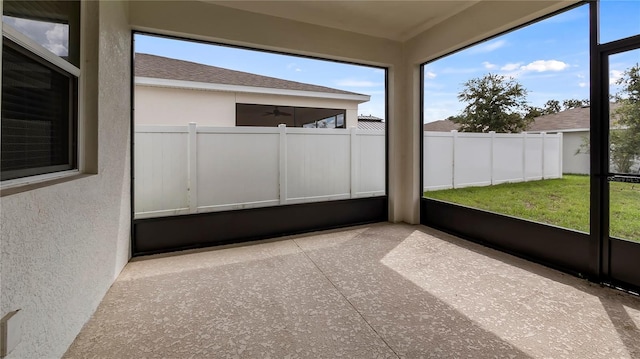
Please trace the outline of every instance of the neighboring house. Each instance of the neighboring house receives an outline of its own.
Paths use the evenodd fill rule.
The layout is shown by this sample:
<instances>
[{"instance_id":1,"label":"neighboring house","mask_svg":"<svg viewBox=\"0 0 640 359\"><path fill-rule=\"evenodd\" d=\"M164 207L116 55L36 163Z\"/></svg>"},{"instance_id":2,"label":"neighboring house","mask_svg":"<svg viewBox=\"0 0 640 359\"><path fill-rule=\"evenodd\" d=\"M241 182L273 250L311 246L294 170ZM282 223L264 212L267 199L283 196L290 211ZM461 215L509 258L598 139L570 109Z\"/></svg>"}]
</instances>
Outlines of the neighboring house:
<instances>
[{"instance_id":1,"label":"neighboring house","mask_svg":"<svg viewBox=\"0 0 640 359\"><path fill-rule=\"evenodd\" d=\"M590 170L590 155L581 147L584 143L588 143L590 130L590 106L571 109L552 114L536 117L533 122L529 127L527 132L532 133L539 133L543 132L552 133L563 133L563 173L585 174L589 174Z\"/></svg>"},{"instance_id":2,"label":"neighboring house","mask_svg":"<svg viewBox=\"0 0 640 359\"><path fill-rule=\"evenodd\" d=\"M528 128L527 132L532 133L563 133L563 173L584 174L590 174L590 155L585 150L584 145L588 145L590 133L590 106L584 106L534 118L534 122ZM619 106L614 103L610 103L610 112L615 111ZM612 127L615 116L610 116Z\"/></svg>"},{"instance_id":3,"label":"neighboring house","mask_svg":"<svg viewBox=\"0 0 640 359\"><path fill-rule=\"evenodd\" d=\"M423 125L423 131L438 132L449 132L453 130L458 130L460 126L456 124L449 120L439 120L437 121L430 122Z\"/></svg>"},{"instance_id":4,"label":"neighboring house","mask_svg":"<svg viewBox=\"0 0 640 359\"><path fill-rule=\"evenodd\" d=\"M386 125L383 119L375 116L369 115L368 116L364 115L358 115L358 129L373 130L385 130Z\"/></svg>"},{"instance_id":5,"label":"neighboring house","mask_svg":"<svg viewBox=\"0 0 640 359\"><path fill-rule=\"evenodd\" d=\"M135 53L135 120L137 124L168 124L183 125L192 122L207 126L276 126L283 123L290 127L309 127L340 128L357 127L357 105L370 100L370 96L326 87L285 80L191 62L146 54Z\"/></svg>"}]
</instances>

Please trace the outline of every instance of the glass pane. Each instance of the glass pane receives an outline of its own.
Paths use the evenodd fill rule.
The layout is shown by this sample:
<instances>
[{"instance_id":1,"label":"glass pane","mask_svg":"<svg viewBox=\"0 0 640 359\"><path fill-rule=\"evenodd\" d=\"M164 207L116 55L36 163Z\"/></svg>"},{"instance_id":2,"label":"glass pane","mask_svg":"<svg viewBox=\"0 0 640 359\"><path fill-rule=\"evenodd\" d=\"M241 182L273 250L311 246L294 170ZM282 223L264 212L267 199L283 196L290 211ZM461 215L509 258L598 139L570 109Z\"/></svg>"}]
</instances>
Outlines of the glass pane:
<instances>
[{"instance_id":1,"label":"glass pane","mask_svg":"<svg viewBox=\"0 0 640 359\"><path fill-rule=\"evenodd\" d=\"M640 241L640 183L632 183L640 181L640 49L609 56L610 65L609 90L612 100L610 107L609 155L610 171L615 174L620 174L617 179L630 182L610 182L610 235L616 238Z\"/></svg>"},{"instance_id":2,"label":"glass pane","mask_svg":"<svg viewBox=\"0 0 640 359\"><path fill-rule=\"evenodd\" d=\"M640 50L634 50L610 56L609 92L612 99L610 106L610 125L609 140L610 146L609 150L610 168L611 173L632 174L640 174Z\"/></svg>"},{"instance_id":3,"label":"glass pane","mask_svg":"<svg viewBox=\"0 0 640 359\"><path fill-rule=\"evenodd\" d=\"M589 233L589 148L590 126L589 87L589 6L581 6L424 65L424 144L423 185L425 197Z\"/></svg>"},{"instance_id":4,"label":"glass pane","mask_svg":"<svg viewBox=\"0 0 640 359\"><path fill-rule=\"evenodd\" d=\"M63 165L71 166L70 153L70 97L72 82L70 78L51 69L15 50L5 42L3 48L2 106L1 149L1 164L2 180L55 171L60 169L51 167Z\"/></svg>"},{"instance_id":5,"label":"glass pane","mask_svg":"<svg viewBox=\"0 0 640 359\"><path fill-rule=\"evenodd\" d=\"M600 43L605 43L621 39L640 34L640 2L629 0L600 0Z\"/></svg>"},{"instance_id":6,"label":"glass pane","mask_svg":"<svg viewBox=\"0 0 640 359\"><path fill-rule=\"evenodd\" d=\"M3 10L3 22L36 42L56 55L79 67L79 49L80 1L4 1Z\"/></svg>"}]
</instances>

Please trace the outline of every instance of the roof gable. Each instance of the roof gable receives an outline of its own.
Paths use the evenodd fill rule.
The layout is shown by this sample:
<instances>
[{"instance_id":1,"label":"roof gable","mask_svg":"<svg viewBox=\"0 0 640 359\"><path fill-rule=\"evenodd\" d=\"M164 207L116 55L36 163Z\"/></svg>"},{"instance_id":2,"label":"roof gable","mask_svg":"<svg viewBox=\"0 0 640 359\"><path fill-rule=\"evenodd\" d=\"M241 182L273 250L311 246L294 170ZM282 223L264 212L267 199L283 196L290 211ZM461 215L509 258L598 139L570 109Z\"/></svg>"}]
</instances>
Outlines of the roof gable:
<instances>
[{"instance_id":1,"label":"roof gable","mask_svg":"<svg viewBox=\"0 0 640 359\"><path fill-rule=\"evenodd\" d=\"M135 76L163 79L218 84L290 90L365 96L360 94L327 87L291 81L244 72L238 71L192 62L153 55L140 53L135 53Z\"/></svg>"}]
</instances>

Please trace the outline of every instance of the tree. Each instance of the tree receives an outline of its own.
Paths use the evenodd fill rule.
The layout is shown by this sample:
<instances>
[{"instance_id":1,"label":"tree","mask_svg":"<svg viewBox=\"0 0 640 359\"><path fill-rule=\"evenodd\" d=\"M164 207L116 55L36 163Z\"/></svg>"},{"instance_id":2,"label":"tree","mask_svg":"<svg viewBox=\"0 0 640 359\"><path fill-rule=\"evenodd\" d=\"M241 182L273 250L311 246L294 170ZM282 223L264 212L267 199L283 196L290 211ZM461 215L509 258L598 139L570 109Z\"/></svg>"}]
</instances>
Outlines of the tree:
<instances>
[{"instance_id":1,"label":"tree","mask_svg":"<svg viewBox=\"0 0 640 359\"><path fill-rule=\"evenodd\" d=\"M611 116L614 116L614 120L611 125L609 137L610 160L612 172L626 173L640 173L640 167L638 164L640 161L640 64L636 65L624 71L620 79L615 83L621 87L619 92L611 97L618 105L616 110L611 112ZM584 137L583 142L576 153L589 153L590 145L589 137Z\"/></svg>"},{"instance_id":2,"label":"tree","mask_svg":"<svg viewBox=\"0 0 640 359\"><path fill-rule=\"evenodd\" d=\"M533 118L523 116L529 110L526 99L527 92L525 88L514 79L495 74L488 74L483 77L471 79L464 84L464 88L458 95L458 100L468 103L461 114L452 118L453 122L459 124L461 132L520 132L525 130Z\"/></svg>"},{"instance_id":3,"label":"tree","mask_svg":"<svg viewBox=\"0 0 640 359\"><path fill-rule=\"evenodd\" d=\"M567 99L562 101L562 106L559 100L548 100L542 108L530 106L525 117L529 118L533 118L556 113L579 107L588 106L590 103L588 99L579 100L577 99Z\"/></svg>"},{"instance_id":4,"label":"tree","mask_svg":"<svg viewBox=\"0 0 640 359\"><path fill-rule=\"evenodd\" d=\"M563 101L562 106L562 111L574 108L577 108L590 105L590 101L587 99L580 100L576 99L568 99Z\"/></svg>"},{"instance_id":5,"label":"tree","mask_svg":"<svg viewBox=\"0 0 640 359\"><path fill-rule=\"evenodd\" d=\"M640 64L636 65L624 71L622 77L615 83L621 87L619 92L613 96L614 100L619 103L619 107L614 111L613 116L615 116L610 133L610 159L615 171L625 173L640 172L640 168L633 168L640 160Z\"/></svg>"}]
</instances>

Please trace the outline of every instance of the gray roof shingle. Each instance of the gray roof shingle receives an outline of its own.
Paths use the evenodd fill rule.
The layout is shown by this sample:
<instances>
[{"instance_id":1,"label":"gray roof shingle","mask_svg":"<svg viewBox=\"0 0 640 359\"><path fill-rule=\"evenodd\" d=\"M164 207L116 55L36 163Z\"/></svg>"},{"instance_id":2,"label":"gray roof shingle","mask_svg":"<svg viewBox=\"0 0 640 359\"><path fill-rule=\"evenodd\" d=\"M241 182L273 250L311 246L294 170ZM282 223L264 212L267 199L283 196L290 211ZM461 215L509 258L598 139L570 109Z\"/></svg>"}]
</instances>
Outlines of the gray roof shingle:
<instances>
[{"instance_id":1,"label":"gray roof shingle","mask_svg":"<svg viewBox=\"0 0 640 359\"><path fill-rule=\"evenodd\" d=\"M423 125L423 131L440 132L449 132L453 130L458 130L460 126L456 124L449 120L439 120L437 121L430 122Z\"/></svg>"},{"instance_id":2,"label":"gray roof shingle","mask_svg":"<svg viewBox=\"0 0 640 359\"><path fill-rule=\"evenodd\" d=\"M383 119L372 115L358 115L358 129L371 130L385 130L386 125Z\"/></svg>"},{"instance_id":3,"label":"gray roof shingle","mask_svg":"<svg viewBox=\"0 0 640 359\"><path fill-rule=\"evenodd\" d=\"M561 131L583 129L590 129L590 106L585 106L583 107L575 108L552 114L536 117L533 122L526 131L532 132L555 131ZM610 103L610 112L614 112L619 106L617 103ZM610 120L612 123L616 116L610 116Z\"/></svg>"},{"instance_id":4,"label":"gray roof shingle","mask_svg":"<svg viewBox=\"0 0 640 359\"><path fill-rule=\"evenodd\" d=\"M315 85L286 80L233 70L192 62L153 55L140 53L135 53L135 76L176 80L255 87L259 87L292 90L354 95L363 95L361 94Z\"/></svg>"}]
</instances>

